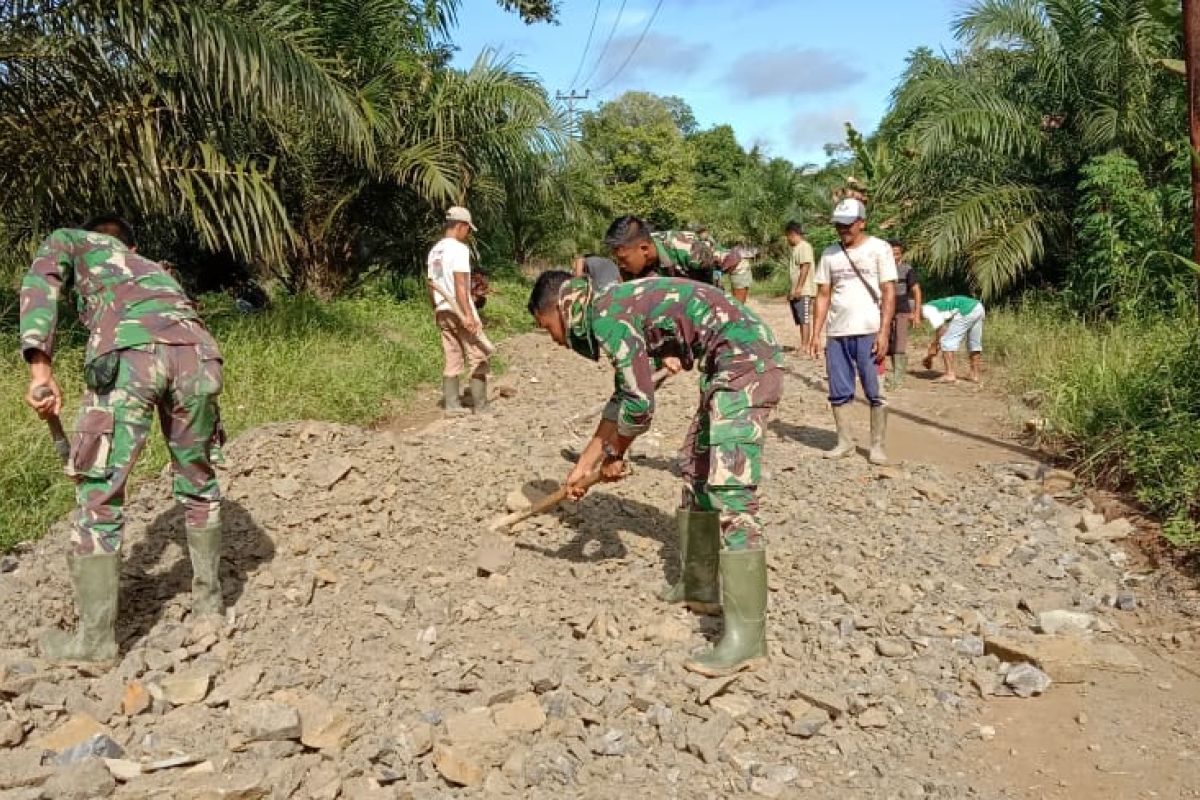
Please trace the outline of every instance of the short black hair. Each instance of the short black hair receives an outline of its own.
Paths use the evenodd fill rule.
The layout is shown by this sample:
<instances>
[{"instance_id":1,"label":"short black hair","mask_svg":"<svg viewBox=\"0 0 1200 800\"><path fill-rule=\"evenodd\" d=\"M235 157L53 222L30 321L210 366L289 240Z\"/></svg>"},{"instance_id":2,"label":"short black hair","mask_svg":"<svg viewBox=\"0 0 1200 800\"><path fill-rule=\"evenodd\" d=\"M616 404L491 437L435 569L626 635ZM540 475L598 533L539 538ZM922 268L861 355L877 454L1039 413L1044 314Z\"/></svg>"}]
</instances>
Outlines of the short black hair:
<instances>
[{"instance_id":1,"label":"short black hair","mask_svg":"<svg viewBox=\"0 0 1200 800\"><path fill-rule=\"evenodd\" d=\"M564 283L573 278L572 274L563 270L552 270L544 272L538 277L531 292L527 306L527 310L533 316L546 312L557 304L559 292Z\"/></svg>"},{"instance_id":2,"label":"short black hair","mask_svg":"<svg viewBox=\"0 0 1200 800\"><path fill-rule=\"evenodd\" d=\"M785 228L785 233L795 233L800 235L804 235L804 229L801 223L795 220L791 220L786 223Z\"/></svg>"},{"instance_id":3,"label":"short black hair","mask_svg":"<svg viewBox=\"0 0 1200 800\"><path fill-rule=\"evenodd\" d=\"M121 241L128 247L134 247L136 243L133 229L128 221L116 214L100 214L89 219L83 226L84 230L101 233L113 236Z\"/></svg>"},{"instance_id":4,"label":"short black hair","mask_svg":"<svg viewBox=\"0 0 1200 800\"><path fill-rule=\"evenodd\" d=\"M897 247L902 250L906 250L907 248L905 241L902 239L896 238L892 238L887 240L889 245L893 247Z\"/></svg>"},{"instance_id":5,"label":"short black hair","mask_svg":"<svg viewBox=\"0 0 1200 800\"><path fill-rule=\"evenodd\" d=\"M614 220L606 232L604 239L605 245L611 249L630 245L651 239L652 228L646 221L639 217L632 215L624 215Z\"/></svg>"}]
</instances>

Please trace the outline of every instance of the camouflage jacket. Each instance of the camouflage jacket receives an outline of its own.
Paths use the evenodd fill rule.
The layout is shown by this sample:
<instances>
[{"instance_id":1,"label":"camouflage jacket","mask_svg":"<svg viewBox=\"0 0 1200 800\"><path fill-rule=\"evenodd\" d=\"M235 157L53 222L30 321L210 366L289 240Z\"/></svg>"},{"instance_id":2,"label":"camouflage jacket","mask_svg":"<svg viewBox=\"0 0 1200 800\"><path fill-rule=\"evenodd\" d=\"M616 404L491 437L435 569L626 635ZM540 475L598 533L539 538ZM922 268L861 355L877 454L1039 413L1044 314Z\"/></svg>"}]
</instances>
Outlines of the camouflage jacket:
<instances>
[{"instance_id":1,"label":"camouflage jacket","mask_svg":"<svg viewBox=\"0 0 1200 800\"><path fill-rule=\"evenodd\" d=\"M704 246L700 239L695 233L687 231L662 231L651 234L658 253L658 265L643 272L640 277L668 277L687 278L712 285L715 263L703 263L702 255Z\"/></svg>"},{"instance_id":2,"label":"camouflage jacket","mask_svg":"<svg viewBox=\"0 0 1200 800\"><path fill-rule=\"evenodd\" d=\"M615 391L605 411L605 418L615 421L622 436L635 436L649 429L653 414L655 388L652 374L667 356L679 358L685 370L697 368L703 372L702 387L707 393L719 389L742 389L768 370L783 367L782 353L770 328L755 313L731 300L721 290L692 281L667 278L656 278L617 285L593 299L590 324L601 353L610 359L615 369Z\"/></svg>"},{"instance_id":3,"label":"camouflage jacket","mask_svg":"<svg viewBox=\"0 0 1200 800\"><path fill-rule=\"evenodd\" d=\"M77 310L83 324L90 331L85 358L87 362L112 351L156 343L198 345L205 352L201 358L220 358L217 347L181 286L158 264L136 254L115 238L104 234L72 229L57 229L43 242L22 282L20 305L20 336L22 353L27 361L35 350L52 357L58 319L58 301L64 286L74 282Z\"/></svg>"}]
</instances>

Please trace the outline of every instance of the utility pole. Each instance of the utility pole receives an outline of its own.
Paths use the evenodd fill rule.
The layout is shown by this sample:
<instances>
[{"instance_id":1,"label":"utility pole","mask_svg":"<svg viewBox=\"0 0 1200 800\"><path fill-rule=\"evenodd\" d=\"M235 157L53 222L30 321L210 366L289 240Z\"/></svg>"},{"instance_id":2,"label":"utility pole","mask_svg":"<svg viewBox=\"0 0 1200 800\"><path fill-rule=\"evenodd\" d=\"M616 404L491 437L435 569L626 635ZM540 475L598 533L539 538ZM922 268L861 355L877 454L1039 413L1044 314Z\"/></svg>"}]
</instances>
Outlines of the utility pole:
<instances>
[{"instance_id":1,"label":"utility pole","mask_svg":"<svg viewBox=\"0 0 1200 800\"><path fill-rule=\"evenodd\" d=\"M586 90L582 95L572 90L565 94L560 91L556 93L556 100L566 103L569 122L569 134L577 138L579 134L578 112L576 108L576 102L589 99L590 94L590 90Z\"/></svg>"},{"instance_id":2,"label":"utility pole","mask_svg":"<svg viewBox=\"0 0 1200 800\"><path fill-rule=\"evenodd\" d=\"M1200 0L1183 0L1184 53L1186 66L1190 140L1192 151L1191 164L1193 212L1193 261L1200 264ZM1197 281L1197 304L1200 308L1200 277Z\"/></svg>"}]
</instances>

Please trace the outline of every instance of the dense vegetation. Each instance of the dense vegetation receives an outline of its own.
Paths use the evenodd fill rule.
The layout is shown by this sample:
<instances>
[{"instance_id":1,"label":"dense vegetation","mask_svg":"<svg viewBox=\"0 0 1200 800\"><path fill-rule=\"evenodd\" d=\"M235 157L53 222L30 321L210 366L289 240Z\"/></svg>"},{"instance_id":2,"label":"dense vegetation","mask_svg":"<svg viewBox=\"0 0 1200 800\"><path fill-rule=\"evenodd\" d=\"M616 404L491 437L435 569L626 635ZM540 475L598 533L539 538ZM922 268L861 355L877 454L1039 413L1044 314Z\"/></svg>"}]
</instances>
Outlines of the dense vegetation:
<instances>
[{"instance_id":1,"label":"dense vegetation","mask_svg":"<svg viewBox=\"0 0 1200 800\"><path fill-rule=\"evenodd\" d=\"M944 54L915 50L878 131L829 144L826 164L802 166L740 144L728 124L702 129L684 99L632 91L583 115L576 130L542 85L494 53L482 53L469 70L450 65L459 0L72 0L0 0L0 238L10 258L0 264L9 292L37 241L50 229L104 208L119 211L138 223L144 252L172 261L197 293L221 290L251 275L272 285L278 309L248 320L213 318L236 360L270 358L274 370L314 361L308 325L335 338L375 313L400 333L364 347L363 361L384 357L377 347L413 348L426 334L412 289L443 209L454 202L471 206L483 228L477 244L485 270L564 263L574 253L597 249L605 224L618 213L637 212L662 228L708 224L722 243L746 242L765 250L759 271L767 274L783 254L781 227L791 217L807 222L819 246L829 238L826 217L834 193L852 178L867 189L876 232L906 237L931 289L972 292L1013 310L996 329L1016 380L1042 394L1056 445L1110 485L1132 488L1181 541L1195 535L1200 481L1200 334L1196 319L1197 272L1191 261L1189 166L1179 4L1170 0L973 0L954 22L959 48ZM253 373L232 364L231 400L275 392L293 400L309 393L293 373L273 387L242 382ZM416 368L381 372L363 400L378 416L380 398L427 376ZM553 21L558 5L550 0L497 0L531 25ZM3 452L3 463L26 477L46 473L47 464ZM326 412L285 399L277 414ZM11 337L16 304L5 300L1 323ZM371 418L356 400L333 416ZM20 519L25 528L53 514L40 511ZM45 480L23 495L35 506ZM15 472L0 476L9 497ZM236 345L244 335L266 350ZM348 373L320 385L346 385Z\"/></svg>"}]
</instances>

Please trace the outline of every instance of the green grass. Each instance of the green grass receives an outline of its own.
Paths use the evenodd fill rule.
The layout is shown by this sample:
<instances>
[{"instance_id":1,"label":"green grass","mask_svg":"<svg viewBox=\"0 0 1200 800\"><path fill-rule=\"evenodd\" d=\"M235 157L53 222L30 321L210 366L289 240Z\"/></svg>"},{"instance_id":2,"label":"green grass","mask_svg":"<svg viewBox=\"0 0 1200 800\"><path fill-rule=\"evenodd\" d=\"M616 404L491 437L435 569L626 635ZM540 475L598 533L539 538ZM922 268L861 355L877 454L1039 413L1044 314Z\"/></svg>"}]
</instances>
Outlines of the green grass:
<instances>
[{"instance_id":1,"label":"green grass","mask_svg":"<svg viewBox=\"0 0 1200 800\"><path fill-rule=\"evenodd\" d=\"M411 299L399 301L380 293L325 303L302 297L278 299L270 311L245 317L224 296L205 296L201 311L224 352L226 385L222 398L222 420L231 436L257 424L307 418L366 425L401 411L417 385L437 380L441 370L440 346L428 303L414 285L407 287ZM68 512L73 502L72 484L62 475L43 423L22 403L29 373L16 350L16 308L10 296L0 303L0 333L9 343L0 356L0 538L0 547L6 550L21 541L41 536L50 522ZM497 293L490 298L484 314L490 336L496 340L530 328L524 305L529 287L523 281L492 280ZM81 390L83 333L75 325L65 325L54 369L67 398L64 421L69 429ZM154 432L134 479L157 473L168 461L160 433ZM62 316L73 321L73 311Z\"/></svg>"},{"instance_id":2,"label":"green grass","mask_svg":"<svg viewBox=\"0 0 1200 800\"><path fill-rule=\"evenodd\" d=\"M1018 310L989 312L987 339L993 357L1002 362L1015 391L1037 393L1040 414L1048 421L1048 442L1074 462L1083 474L1102 486L1127 490L1164 521L1164 532L1175 544L1200 545L1200 358L1200 325L1193 317L1091 326L1049 305L1027 304Z\"/></svg>"}]
</instances>

